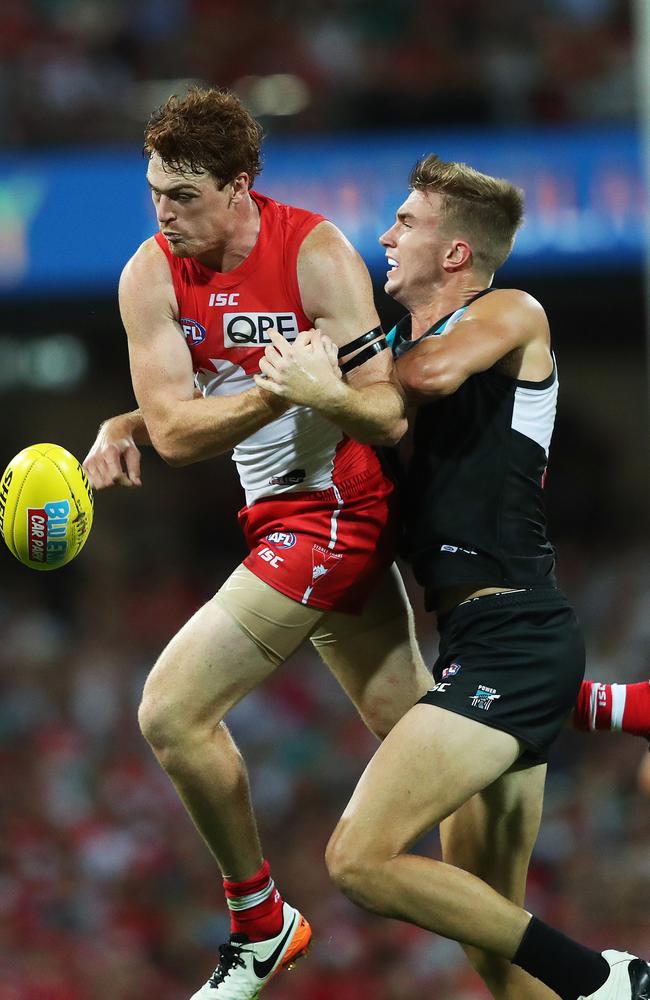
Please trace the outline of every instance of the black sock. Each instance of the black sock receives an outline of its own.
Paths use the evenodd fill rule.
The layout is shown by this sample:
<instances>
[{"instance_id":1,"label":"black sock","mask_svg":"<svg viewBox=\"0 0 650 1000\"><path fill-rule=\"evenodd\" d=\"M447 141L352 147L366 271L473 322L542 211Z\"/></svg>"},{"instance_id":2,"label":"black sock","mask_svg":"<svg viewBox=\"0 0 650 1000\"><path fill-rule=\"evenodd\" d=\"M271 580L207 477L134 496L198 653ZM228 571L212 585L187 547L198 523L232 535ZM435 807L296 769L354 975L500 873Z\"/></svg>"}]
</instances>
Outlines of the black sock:
<instances>
[{"instance_id":1,"label":"black sock","mask_svg":"<svg viewBox=\"0 0 650 1000\"><path fill-rule=\"evenodd\" d=\"M537 918L533 917L512 960L514 964L541 981L565 1000L576 1000L581 996L587 996L593 993L606 982L610 972L610 967L602 955L574 941Z\"/></svg>"}]
</instances>

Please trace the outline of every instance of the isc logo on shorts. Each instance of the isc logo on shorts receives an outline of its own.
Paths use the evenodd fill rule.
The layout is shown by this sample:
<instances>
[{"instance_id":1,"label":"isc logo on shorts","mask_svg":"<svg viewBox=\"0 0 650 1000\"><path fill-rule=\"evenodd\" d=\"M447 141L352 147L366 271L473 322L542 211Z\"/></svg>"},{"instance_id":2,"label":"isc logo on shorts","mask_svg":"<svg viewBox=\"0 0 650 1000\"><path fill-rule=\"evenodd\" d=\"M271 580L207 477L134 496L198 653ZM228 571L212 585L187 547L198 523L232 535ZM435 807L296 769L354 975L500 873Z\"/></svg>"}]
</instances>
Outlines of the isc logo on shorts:
<instances>
[{"instance_id":1,"label":"isc logo on shorts","mask_svg":"<svg viewBox=\"0 0 650 1000\"><path fill-rule=\"evenodd\" d=\"M264 546L258 551L257 555L266 562L274 569L278 569L285 560L266 546Z\"/></svg>"},{"instance_id":2,"label":"isc logo on shorts","mask_svg":"<svg viewBox=\"0 0 650 1000\"><path fill-rule=\"evenodd\" d=\"M224 344L226 348L239 348L249 346L267 346L271 341L267 332L272 328L289 341L294 341L299 331L295 313L224 313L223 320Z\"/></svg>"}]
</instances>

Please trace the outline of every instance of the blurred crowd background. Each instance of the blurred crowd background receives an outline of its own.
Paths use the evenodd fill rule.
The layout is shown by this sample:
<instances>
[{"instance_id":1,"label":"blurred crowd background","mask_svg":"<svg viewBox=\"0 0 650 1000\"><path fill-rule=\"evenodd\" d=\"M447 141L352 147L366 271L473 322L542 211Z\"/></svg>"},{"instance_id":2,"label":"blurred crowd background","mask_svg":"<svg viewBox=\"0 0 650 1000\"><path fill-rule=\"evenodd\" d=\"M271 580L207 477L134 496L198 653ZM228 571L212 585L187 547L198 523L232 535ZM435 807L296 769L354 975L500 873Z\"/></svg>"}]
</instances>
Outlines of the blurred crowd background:
<instances>
[{"instance_id":1,"label":"blurred crowd background","mask_svg":"<svg viewBox=\"0 0 650 1000\"><path fill-rule=\"evenodd\" d=\"M0 52L4 60L0 80L0 138L13 143L76 142L80 139L116 140L140 138L142 117L169 92L169 79L196 79L235 88L243 94L256 114L273 118L274 130L366 129L411 124L611 121L630 117L634 109L629 0L435 0L250 0L246 5L229 0L4 0Z\"/></svg>"},{"instance_id":2,"label":"blurred crowd background","mask_svg":"<svg viewBox=\"0 0 650 1000\"><path fill-rule=\"evenodd\" d=\"M234 515L242 500L230 458L173 471L150 453L144 457L142 490L104 492L96 497L96 522L84 553L70 566L49 575L29 572L0 551L0 1000L181 1000L207 978L229 930L215 867L137 729L136 712L145 676L169 637L220 584L244 553ZM0 36L0 140L16 157L62 146L69 152L111 142L137 158L143 119L154 106L189 79L234 86L272 135L333 132L381 129L386 142L407 127L603 124L634 123L631 11L627 0L343 0L238 4L225 0L4 0ZM561 376L560 409L548 483L549 521L558 548L560 581L580 613L587 634L590 677L631 682L650 677L650 570L645 329L642 263L605 271L545 269L520 279L548 308ZM282 892L308 914L316 933L310 958L267 988L268 1000L484 1000L487 995L456 946L413 928L365 915L330 888L323 861L325 843L375 744L317 658L305 650L233 712L228 722L249 763L265 849ZM553 752L543 824L530 875L529 907L594 947L624 947L650 956L650 802L639 789L636 773L647 746L635 737L565 732ZM83 459L101 418L133 405L114 288L99 293L5 293L0 315L0 466L28 443L56 439ZM436 654L435 630L409 577L422 645L430 663ZM57 354L48 336L84 344L84 364L73 379L75 354ZM377 302L386 325L398 315L377 281ZM5 260L15 251L11 230L0 240ZM73 199L68 207L71 228L79 224ZM418 848L438 852L435 835ZM0 219L12 211L0 196Z\"/></svg>"}]
</instances>

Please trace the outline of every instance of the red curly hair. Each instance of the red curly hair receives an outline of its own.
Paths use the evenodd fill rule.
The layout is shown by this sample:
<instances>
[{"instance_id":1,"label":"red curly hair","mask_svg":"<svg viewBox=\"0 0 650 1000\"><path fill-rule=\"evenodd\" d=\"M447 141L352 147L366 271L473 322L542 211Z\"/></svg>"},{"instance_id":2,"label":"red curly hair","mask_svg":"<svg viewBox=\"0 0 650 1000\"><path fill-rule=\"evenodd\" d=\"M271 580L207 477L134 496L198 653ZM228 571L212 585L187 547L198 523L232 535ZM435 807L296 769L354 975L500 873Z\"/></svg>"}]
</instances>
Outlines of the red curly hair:
<instances>
[{"instance_id":1,"label":"red curly hair","mask_svg":"<svg viewBox=\"0 0 650 1000\"><path fill-rule=\"evenodd\" d=\"M250 114L235 94L223 89L204 89L193 85L184 97L173 95L151 115L145 129L144 155L158 154L167 167L179 171L196 173L206 169L222 188L241 172L249 174L251 188L262 167L261 145L263 136L262 127Z\"/></svg>"}]
</instances>

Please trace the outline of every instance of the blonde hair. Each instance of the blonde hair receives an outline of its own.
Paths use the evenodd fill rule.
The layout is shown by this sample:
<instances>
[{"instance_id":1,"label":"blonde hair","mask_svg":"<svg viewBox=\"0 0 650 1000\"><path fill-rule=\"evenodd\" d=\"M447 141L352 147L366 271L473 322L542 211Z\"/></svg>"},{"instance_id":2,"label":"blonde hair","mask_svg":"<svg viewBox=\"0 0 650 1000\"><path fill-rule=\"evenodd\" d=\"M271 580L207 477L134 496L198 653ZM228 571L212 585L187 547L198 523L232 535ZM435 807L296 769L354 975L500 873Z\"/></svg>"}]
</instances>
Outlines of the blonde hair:
<instances>
[{"instance_id":1,"label":"blonde hair","mask_svg":"<svg viewBox=\"0 0 650 1000\"><path fill-rule=\"evenodd\" d=\"M409 189L441 194L442 200L442 215L441 228L445 234L463 236L471 246L474 267L491 276L507 259L512 249L516 233L523 220L524 206L524 193L509 181L481 173L468 165L460 162L445 162L433 153L418 162L410 172Z\"/></svg>"}]
</instances>

